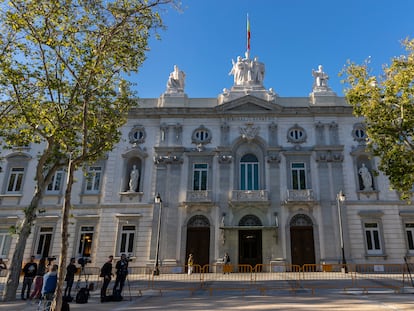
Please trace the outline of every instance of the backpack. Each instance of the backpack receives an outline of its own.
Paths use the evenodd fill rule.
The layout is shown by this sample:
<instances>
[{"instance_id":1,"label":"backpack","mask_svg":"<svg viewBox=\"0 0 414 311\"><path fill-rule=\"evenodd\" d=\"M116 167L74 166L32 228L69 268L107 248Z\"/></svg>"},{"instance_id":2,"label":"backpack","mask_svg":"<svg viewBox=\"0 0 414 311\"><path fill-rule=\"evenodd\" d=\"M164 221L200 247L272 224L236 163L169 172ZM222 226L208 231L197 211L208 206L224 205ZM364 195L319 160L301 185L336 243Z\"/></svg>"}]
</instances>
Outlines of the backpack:
<instances>
[{"instance_id":1,"label":"backpack","mask_svg":"<svg viewBox=\"0 0 414 311\"><path fill-rule=\"evenodd\" d=\"M88 301L89 296L89 292L88 288L84 287L82 289L81 287L76 296L75 302L80 304L87 303Z\"/></svg>"}]
</instances>

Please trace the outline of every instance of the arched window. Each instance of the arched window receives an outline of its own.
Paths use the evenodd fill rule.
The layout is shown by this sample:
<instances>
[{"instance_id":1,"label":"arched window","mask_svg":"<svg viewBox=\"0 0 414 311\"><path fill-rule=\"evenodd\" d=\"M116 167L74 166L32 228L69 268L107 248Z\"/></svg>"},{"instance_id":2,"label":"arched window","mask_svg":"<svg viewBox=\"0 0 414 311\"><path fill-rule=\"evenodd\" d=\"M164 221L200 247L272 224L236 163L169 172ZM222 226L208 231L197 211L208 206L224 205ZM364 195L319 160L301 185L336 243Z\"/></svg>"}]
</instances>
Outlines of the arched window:
<instances>
[{"instance_id":1,"label":"arched window","mask_svg":"<svg viewBox=\"0 0 414 311\"><path fill-rule=\"evenodd\" d=\"M187 227L208 227L210 226L210 222L209 221L205 216L201 215L196 215L194 216L189 219Z\"/></svg>"},{"instance_id":2,"label":"arched window","mask_svg":"<svg viewBox=\"0 0 414 311\"><path fill-rule=\"evenodd\" d=\"M239 222L239 226L262 226L262 222L261 221L257 216L253 215L246 215L242 217L242 218Z\"/></svg>"},{"instance_id":3,"label":"arched window","mask_svg":"<svg viewBox=\"0 0 414 311\"><path fill-rule=\"evenodd\" d=\"M240 163L240 190L259 190L259 165L257 157L253 154L246 154L241 158Z\"/></svg>"},{"instance_id":4,"label":"arched window","mask_svg":"<svg viewBox=\"0 0 414 311\"><path fill-rule=\"evenodd\" d=\"M310 217L306 215L302 214L298 214L294 216L290 222L290 226L312 226L313 224L313 223Z\"/></svg>"}]
</instances>

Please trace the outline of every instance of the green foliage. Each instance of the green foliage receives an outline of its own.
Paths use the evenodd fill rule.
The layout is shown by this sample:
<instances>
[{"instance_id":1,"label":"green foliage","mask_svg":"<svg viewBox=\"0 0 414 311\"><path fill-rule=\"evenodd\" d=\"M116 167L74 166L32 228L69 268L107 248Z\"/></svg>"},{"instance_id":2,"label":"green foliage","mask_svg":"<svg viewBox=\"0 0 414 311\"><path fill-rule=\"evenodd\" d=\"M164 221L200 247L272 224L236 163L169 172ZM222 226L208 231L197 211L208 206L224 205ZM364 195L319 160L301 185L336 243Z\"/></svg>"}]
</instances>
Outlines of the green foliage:
<instances>
[{"instance_id":1,"label":"green foliage","mask_svg":"<svg viewBox=\"0 0 414 311\"><path fill-rule=\"evenodd\" d=\"M94 161L110 150L120 137L119 129L126 121L126 114L133 104L129 83L122 79L123 75L136 71L144 61L151 32L163 26L156 8L173 0L107 1L60 1L14 0L1 2L0 7L1 28L0 43L0 84L2 91L1 127L0 131L7 144L12 146L43 142L52 148L50 155L55 159L67 158L69 154L80 161ZM122 85L122 93L118 90Z\"/></svg>"},{"instance_id":2,"label":"green foliage","mask_svg":"<svg viewBox=\"0 0 414 311\"><path fill-rule=\"evenodd\" d=\"M9 0L0 2L0 135L5 145L10 147L41 143L44 148L38 155L35 192L29 205L24 211L26 217L15 231L19 234L5 291L6 301L15 298L24 250L42 193L57 169L69 166L75 169L85 163L91 163L103 157L120 139L120 127L126 122L129 109L134 105L130 84L122 78L132 72L137 72L144 61L150 36L163 27L158 10L165 4L175 4L175 0ZM67 235L66 218L62 216L62 236ZM73 179L67 183L65 199L69 197ZM68 170L68 176L73 178L73 169ZM62 237L63 245L66 239Z\"/></svg>"},{"instance_id":3,"label":"green foliage","mask_svg":"<svg viewBox=\"0 0 414 311\"><path fill-rule=\"evenodd\" d=\"M342 73L345 77L344 82L350 86L345 90L345 97L353 107L356 116L365 118L369 140L368 148L374 155L379 157L379 169L389 177L391 187L399 192L403 199L411 201L414 178L414 146L413 142L414 124L414 40L407 39L403 41L407 54L392 59L391 65L383 67L383 74L378 77L371 74L368 61L361 65L350 62Z\"/></svg>"}]
</instances>

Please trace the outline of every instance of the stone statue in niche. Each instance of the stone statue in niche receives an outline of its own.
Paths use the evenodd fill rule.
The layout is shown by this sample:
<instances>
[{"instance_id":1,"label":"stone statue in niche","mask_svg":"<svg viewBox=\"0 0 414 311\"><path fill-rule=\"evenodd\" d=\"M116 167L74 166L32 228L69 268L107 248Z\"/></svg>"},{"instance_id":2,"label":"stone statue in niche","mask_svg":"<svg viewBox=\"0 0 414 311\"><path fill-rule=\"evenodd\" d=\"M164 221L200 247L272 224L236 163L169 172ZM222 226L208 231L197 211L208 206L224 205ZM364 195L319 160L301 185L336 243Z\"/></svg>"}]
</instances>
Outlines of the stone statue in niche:
<instances>
[{"instance_id":1,"label":"stone statue in niche","mask_svg":"<svg viewBox=\"0 0 414 311\"><path fill-rule=\"evenodd\" d=\"M373 191L372 182L372 176L368 169L363 162L362 165L360 168L358 172L361 177L363 186L362 189L362 190L367 191Z\"/></svg>"},{"instance_id":2,"label":"stone statue in niche","mask_svg":"<svg viewBox=\"0 0 414 311\"><path fill-rule=\"evenodd\" d=\"M136 166L137 165L133 165L133 168L130 173L129 188L129 192L135 192L137 191L139 175L139 171Z\"/></svg>"}]
</instances>

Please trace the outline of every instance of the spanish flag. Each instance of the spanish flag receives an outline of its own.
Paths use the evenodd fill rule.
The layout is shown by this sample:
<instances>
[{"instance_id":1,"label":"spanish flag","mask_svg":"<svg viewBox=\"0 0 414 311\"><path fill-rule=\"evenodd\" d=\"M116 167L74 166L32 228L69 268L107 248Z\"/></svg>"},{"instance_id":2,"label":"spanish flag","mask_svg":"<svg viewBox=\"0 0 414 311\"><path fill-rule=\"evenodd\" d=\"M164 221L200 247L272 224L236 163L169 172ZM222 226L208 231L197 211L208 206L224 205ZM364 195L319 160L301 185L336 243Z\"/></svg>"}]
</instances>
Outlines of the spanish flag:
<instances>
[{"instance_id":1,"label":"spanish flag","mask_svg":"<svg viewBox=\"0 0 414 311\"><path fill-rule=\"evenodd\" d=\"M250 36L251 38L250 29L250 25L249 16L247 13L247 52L250 52Z\"/></svg>"}]
</instances>

